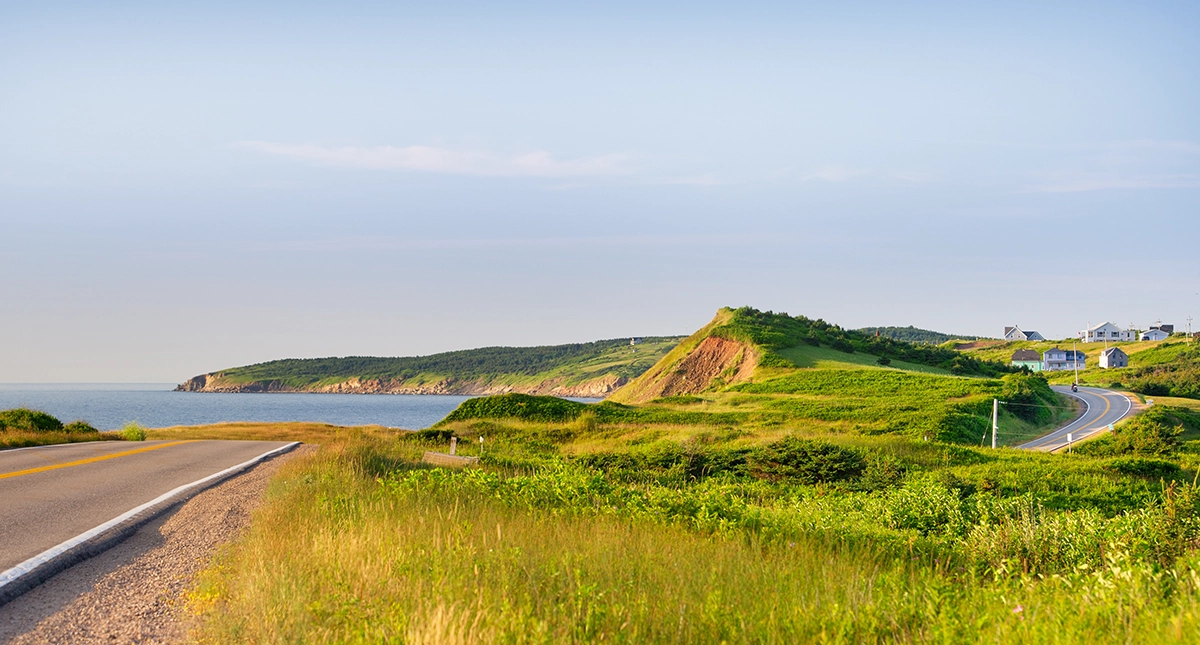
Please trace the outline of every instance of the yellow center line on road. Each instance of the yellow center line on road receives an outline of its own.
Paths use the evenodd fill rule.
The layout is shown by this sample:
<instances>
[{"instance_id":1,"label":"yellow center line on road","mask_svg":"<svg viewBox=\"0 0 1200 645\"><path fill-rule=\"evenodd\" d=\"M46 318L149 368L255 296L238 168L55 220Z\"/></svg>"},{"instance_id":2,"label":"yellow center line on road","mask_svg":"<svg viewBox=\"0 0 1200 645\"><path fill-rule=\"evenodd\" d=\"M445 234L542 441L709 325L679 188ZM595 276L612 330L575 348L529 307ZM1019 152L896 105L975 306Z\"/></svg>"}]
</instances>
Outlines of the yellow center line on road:
<instances>
[{"instance_id":1,"label":"yellow center line on road","mask_svg":"<svg viewBox=\"0 0 1200 645\"><path fill-rule=\"evenodd\" d=\"M25 470L6 473L0 473L0 479L4 479L53 470L63 468L89 464L115 458L137 454L191 442L194 440L183 440L116 453L69 462L44 466Z\"/></svg>"}]
</instances>

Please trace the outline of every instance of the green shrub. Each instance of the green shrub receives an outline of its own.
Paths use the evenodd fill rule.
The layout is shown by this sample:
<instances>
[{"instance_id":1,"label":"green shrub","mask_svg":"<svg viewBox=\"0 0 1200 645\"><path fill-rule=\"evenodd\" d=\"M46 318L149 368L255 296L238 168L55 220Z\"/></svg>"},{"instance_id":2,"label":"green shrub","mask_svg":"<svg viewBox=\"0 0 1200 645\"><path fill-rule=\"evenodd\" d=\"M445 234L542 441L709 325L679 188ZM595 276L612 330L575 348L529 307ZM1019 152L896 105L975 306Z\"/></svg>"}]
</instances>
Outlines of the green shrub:
<instances>
[{"instance_id":1,"label":"green shrub","mask_svg":"<svg viewBox=\"0 0 1200 645\"><path fill-rule=\"evenodd\" d=\"M588 405L550 396L537 396L515 393L468 399L434 427L438 427L451 422L474 419L517 419L525 421L553 423L571 421L578 417Z\"/></svg>"},{"instance_id":2,"label":"green shrub","mask_svg":"<svg viewBox=\"0 0 1200 645\"><path fill-rule=\"evenodd\" d=\"M860 477L866 468L866 463L861 454L856 451L823 441L788 437L752 450L747 457L747 463L750 473L757 477L774 481L792 481L808 484L837 482Z\"/></svg>"},{"instance_id":3,"label":"green shrub","mask_svg":"<svg viewBox=\"0 0 1200 645\"><path fill-rule=\"evenodd\" d=\"M43 412L26 408L17 408L8 410L0 411L0 430L12 430L34 432L53 432L63 430L63 424L55 417Z\"/></svg>"},{"instance_id":4,"label":"green shrub","mask_svg":"<svg viewBox=\"0 0 1200 645\"><path fill-rule=\"evenodd\" d=\"M69 433L75 433L86 434L97 433L100 431L86 422L81 420L77 420L65 425L62 429Z\"/></svg>"},{"instance_id":5,"label":"green shrub","mask_svg":"<svg viewBox=\"0 0 1200 645\"><path fill-rule=\"evenodd\" d=\"M1039 423L1047 421L1053 414L1048 405L1057 405L1056 396L1049 386L1044 376L1040 374L1024 373L1005 375L1002 379L1003 386L1000 396L1012 414L1028 422Z\"/></svg>"},{"instance_id":6,"label":"green shrub","mask_svg":"<svg viewBox=\"0 0 1200 645\"><path fill-rule=\"evenodd\" d=\"M146 429L135 421L127 423L121 431L122 438L127 441L145 441L147 437Z\"/></svg>"},{"instance_id":7,"label":"green shrub","mask_svg":"<svg viewBox=\"0 0 1200 645\"><path fill-rule=\"evenodd\" d=\"M925 535L939 533L958 535L966 532L971 525L964 508L963 498L959 491L950 488L933 476L924 475L910 479L903 486L891 492L886 500L885 509L886 515L885 522L893 528L912 529Z\"/></svg>"},{"instance_id":8,"label":"green shrub","mask_svg":"<svg viewBox=\"0 0 1200 645\"><path fill-rule=\"evenodd\" d=\"M1108 464L1108 468L1120 474L1143 477L1151 479L1167 479L1178 475L1181 470L1178 464L1173 462L1154 458L1130 457L1116 459Z\"/></svg>"},{"instance_id":9,"label":"green shrub","mask_svg":"<svg viewBox=\"0 0 1200 645\"><path fill-rule=\"evenodd\" d=\"M449 429L428 428L408 434L407 438L430 442L439 443L449 442L454 433Z\"/></svg>"}]
</instances>

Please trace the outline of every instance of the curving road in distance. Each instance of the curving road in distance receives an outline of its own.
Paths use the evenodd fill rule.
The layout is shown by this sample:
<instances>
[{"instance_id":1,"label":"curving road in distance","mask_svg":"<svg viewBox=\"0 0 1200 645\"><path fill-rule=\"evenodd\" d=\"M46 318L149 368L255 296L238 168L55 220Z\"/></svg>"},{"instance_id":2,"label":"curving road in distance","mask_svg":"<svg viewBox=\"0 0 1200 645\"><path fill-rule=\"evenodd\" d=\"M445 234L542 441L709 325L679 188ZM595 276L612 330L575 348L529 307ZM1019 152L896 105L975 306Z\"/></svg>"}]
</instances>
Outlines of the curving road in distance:
<instances>
[{"instance_id":1,"label":"curving road in distance","mask_svg":"<svg viewBox=\"0 0 1200 645\"><path fill-rule=\"evenodd\" d=\"M1067 435L1071 433L1072 441L1078 441L1103 431L1107 430L1108 426L1130 415L1133 411L1133 400L1123 393L1100 388L1079 386L1079 392L1072 392L1069 386L1051 386L1055 391L1080 400L1085 405L1083 414L1070 423L1041 437L1017 446L1022 449L1045 451L1053 451L1066 446L1068 442Z\"/></svg>"},{"instance_id":2,"label":"curving road in distance","mask_svg":"<svg viewBox=\"0 0 1200 645\"><path fill-rule=\"evenodd\" d=\"M5 571L45 551L115 518L176 488L253 459L287 443L266 441L103 441L0 451L0 571Z\"/></svg>"}]
</instances>

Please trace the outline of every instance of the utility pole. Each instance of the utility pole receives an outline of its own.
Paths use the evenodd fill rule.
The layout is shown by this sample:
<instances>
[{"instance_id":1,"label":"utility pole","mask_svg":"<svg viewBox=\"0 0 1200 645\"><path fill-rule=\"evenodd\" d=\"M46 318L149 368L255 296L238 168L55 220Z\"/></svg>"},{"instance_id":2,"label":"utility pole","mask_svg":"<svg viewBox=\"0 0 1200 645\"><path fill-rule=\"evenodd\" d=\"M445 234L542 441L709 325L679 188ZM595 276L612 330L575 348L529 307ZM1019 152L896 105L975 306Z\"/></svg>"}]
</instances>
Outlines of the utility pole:
<instances>
[{"instance_id":1,"label":"utility pole","mask_svg":"<svg viewBox=\"0 0 1200 645\"><path fill-rule=\"evenodd\" d=\"M992 442L992 448L996 450L997 444L998 416L998 399L994 399L993 404L993 415L992 419L993 423Z\"/></svg>"},{"instance_id":2,"label":"utility pole","mask_svg":"<svg viewBox=\"0 0 1200 645\"><path fill-rule=\"evenodd\" d=\"M1077 387L1079 383L1078 376L1078 353L1076 349L1077 343L1073 341L1073 354L1072 361L1074 366L1075 376L1074 382Z\"/></svg>"}]
</instances>

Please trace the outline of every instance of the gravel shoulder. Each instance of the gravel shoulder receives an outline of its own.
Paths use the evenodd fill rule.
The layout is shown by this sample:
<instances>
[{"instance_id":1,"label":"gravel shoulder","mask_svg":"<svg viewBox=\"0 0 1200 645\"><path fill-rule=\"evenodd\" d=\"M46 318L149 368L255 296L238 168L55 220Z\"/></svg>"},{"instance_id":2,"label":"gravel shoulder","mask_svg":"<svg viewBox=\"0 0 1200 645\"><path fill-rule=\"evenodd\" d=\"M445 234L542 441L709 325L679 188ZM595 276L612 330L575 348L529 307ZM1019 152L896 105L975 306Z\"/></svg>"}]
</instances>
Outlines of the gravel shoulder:
<instances>
[{"instance_id":1,"label":"gravel shoulder","mask_svg":"<svg viewBox=\"0 0 1200 645\"><path fill-rule=\"evenodd\" d=\"M197 573L204 568L220 546L231 541L249 525L252 510L260 504L269 480L285 461L316 450L316 446L303 445L290 452L260 464L250 470L198 494L176 508L144 526L128 539L98 556L82 562L0 608L0 642L23 645L36 643L63 644L121 643L158 644L186 642L189 625L182 598Z\"/></svg>"}]
</instances>

